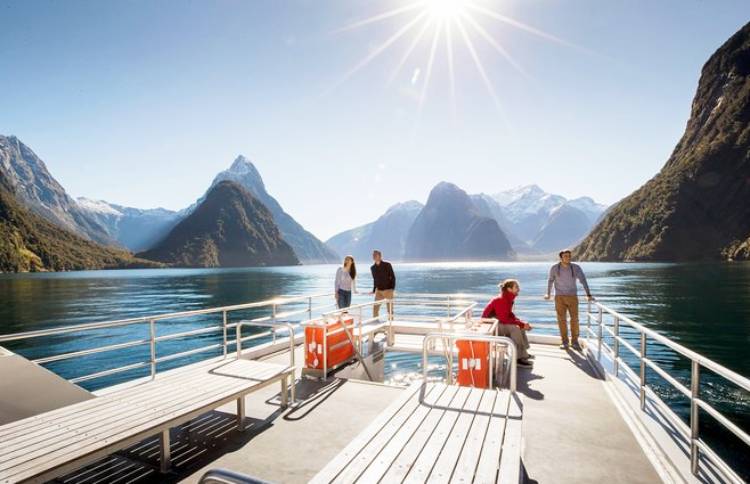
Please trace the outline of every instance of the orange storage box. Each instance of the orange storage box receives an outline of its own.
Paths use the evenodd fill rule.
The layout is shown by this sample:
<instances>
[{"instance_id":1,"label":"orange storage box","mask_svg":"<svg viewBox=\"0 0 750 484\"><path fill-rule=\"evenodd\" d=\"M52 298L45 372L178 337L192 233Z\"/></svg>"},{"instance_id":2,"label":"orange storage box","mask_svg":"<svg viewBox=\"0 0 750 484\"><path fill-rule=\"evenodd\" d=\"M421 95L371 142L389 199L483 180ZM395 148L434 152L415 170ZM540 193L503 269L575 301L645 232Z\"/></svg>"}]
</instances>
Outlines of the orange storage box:
<instances>
[{"instance_id":1,"label":"orange storage box","mask_svg":"<svg viewBox=\"0 0 750 484\"><path fill-rule=\"evenodd\" d=\"M345 324L350 333L353 337L354 320L352 316L341 320L334 320L312 326L305 327L305 363L307 368L314 369L323 369L323 349L324 327L327 334L326 343L326 350L327 358L326 365L327 369L331 369L353 358L354 354L354 347L347 337L346 332L341 330ZM340 330L336 333L330 334L336 330Z\"/></svg>"},{"instance_id":2,"label":"orange storage box","mask_svg":"<svg viewBox=\"0 0 750 484\"><path fill-rule=\"evenodd\" d=\"M490 346L489 342L482 342L463 340L457 340L456 344L458 348L458 370L457 381L458 385L480 388L489 388L490 364L489 358Z\"/></svg>"}]
</instances>

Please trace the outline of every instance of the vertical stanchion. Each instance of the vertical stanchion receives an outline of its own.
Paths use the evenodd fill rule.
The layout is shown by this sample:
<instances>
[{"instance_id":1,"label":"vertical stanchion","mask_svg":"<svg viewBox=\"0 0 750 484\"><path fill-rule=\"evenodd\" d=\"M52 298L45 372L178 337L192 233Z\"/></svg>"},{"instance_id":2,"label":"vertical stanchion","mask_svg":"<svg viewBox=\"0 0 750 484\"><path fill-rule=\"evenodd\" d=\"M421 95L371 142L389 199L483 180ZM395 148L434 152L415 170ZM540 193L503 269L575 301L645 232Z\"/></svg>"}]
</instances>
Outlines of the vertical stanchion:
<instances>
[{"instance_id":1,"label":"vertical stanchion","mask_svg":"<svg viewBox=\"0 0 750 484\"><path fill-rule=\"evenodd\" d=\"M152 381L155 377L156 371L156 339L155 321L151 319L149 323L150 327L150 367L151 377Z\"/></svg>"},{"instance_id":2,"label":"vertical stanchion","mask_svg":"<svg viewBox=\"0 0 750 484\"><path fill-rule=\"evenodd\" d=\"M601 362L602 343L603 335L603 310L600 305L598 316L598 340L597 359L600 364Z\"/></svg>"},{"instance_id":3,"label":"vertical stanchion","mask_svg":"<svg viewBox=\"0 0 750 484\"><path fill-rule=\"evenodd\" d=\"M227 324L227 312L225 309L222 313L222 318L223 340L223 355L226 359L228 352L228 340L227 329L228 331Z\"/></svg>"},{"instance_id":4,"label":"vertical stanchion","mask_svg":"<svg viewBox=\"0 0 750 484\"><path fill-rule=\"evenodd\" d=\"M238 321L236 328L236 358L239 359L241 355L241 329L242 323Z\"/></svg>"},{"instance_id":5,"label":"vertical stanchion","mask_svg":"<svg viewBox=\"0 0 750 484\"><path fill-rule=\"evenodd\" d=\"M640 406L641 410L645 410L646 396L646 369L647 347L646 335L644 331L641 331L640 338L640 388L639 392L640 400Z\"/></svg>"},{"instance_id":6,"label":"vertical stanchion","mask_svg":"<svg viewBox=\"0 0 750 484\"><path fill-rule=\"evenodd\" d=\"M613 362L615 377L619 377L619 318L614 316L614 334L613 349L614 353Z\"/></svg>"},{"instance_id":7,"label":"vertical stanchion","mask_svg":"<svg viewBox=\"0 0 750 484\"><path fill-rule=\"evenodd\" d=\"M692 474L697 476L699 473L699 450L698 446L699 434L699 409L697 401L700 393L700 367L698 362L693 359L691 366L691 387L690 410L690 421L691 437L690 452L691 470Z\"/></svg>"},{"instance_id":8,"label":"vertical stanchion","mask_svg":"<svg viewBox=\"0 0 750 484\"><path fill-rule=\"evenodd\" d=\"M276 303L272 303L272 322L275 324L277 321L277 308ZM271 327L272 337L272 344L276 345L276 329L274 326L272 329Z\"/></svg>"},{"instance_id":9,"label":"vertical stanchion","mask_svg":"<svg viewBox=\"0 0 750 484\"><path fill-rule=\"evenodd\" d=\"M323 360L322 364L323 368L323 381L327 381L327 369L328 371L327 362L327 350L328 352L327 343L327 322L324 318L323 323L323 329L322 327L323 335L322 341L323 347L323 351L322 356Z\"/></svg>"},{"instance_id":10,"label":"vertical stanchion","mask_svg":"<svg viewBox=\"0 0 750 484\"><path fill-rule=\"evenodd\" d=\"M308 299L308 320L311 320L312 318L312 296L309 296Z\"/></svg>"}]
</instances>

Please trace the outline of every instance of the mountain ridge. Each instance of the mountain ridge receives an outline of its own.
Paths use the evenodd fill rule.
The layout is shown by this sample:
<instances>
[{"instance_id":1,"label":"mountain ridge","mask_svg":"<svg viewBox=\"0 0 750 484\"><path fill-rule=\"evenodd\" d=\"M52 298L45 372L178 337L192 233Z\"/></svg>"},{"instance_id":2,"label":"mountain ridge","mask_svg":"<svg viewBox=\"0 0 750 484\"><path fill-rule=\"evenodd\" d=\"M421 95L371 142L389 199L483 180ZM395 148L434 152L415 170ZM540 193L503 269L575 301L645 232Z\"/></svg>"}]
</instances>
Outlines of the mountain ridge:
<instances>
[{"instance_id":1,"label":"mountain ridge","mask_svg":"<svg viewBox=\"0 0 750 484\"><path fill-rule=\"evenodd\" d=\"M717 49L703 66L684 133L661 170L641 187L615 205L575 251L584 260L694 261L701 260L746 259L750 256L750 127L750 22Z\"/></svg>"},{"instance_id":2,"label":"mountain ridge","mask_svg":"<svg viewBox=\"0 0 750 484\"><path fill-rule=\"evenodd\" d=\"M61 184L52 176L43 160L30 148L13 135L8 136L0 135L0 172L5 176L6 186L12 189L14 196L30 210L58 226L85 238L106 245L118 245L114 239L108 236L105 229L78 207L75 200L69 196Z\"/></svg>"},{"instance_id":3,"label":"mountain ridge","mask_svg":"<svg viewBox=\"0 0 750 484\"><path fill-rule=\"evenodd\" d=\"M235 267L297 265L299 261L292 248L282 237L269 209L240 184L229 180L224 180L214 185L188 216L179 221L166 237L153 248L137 255L141 257L181 267Z\"/></svg>"}]
</instances>

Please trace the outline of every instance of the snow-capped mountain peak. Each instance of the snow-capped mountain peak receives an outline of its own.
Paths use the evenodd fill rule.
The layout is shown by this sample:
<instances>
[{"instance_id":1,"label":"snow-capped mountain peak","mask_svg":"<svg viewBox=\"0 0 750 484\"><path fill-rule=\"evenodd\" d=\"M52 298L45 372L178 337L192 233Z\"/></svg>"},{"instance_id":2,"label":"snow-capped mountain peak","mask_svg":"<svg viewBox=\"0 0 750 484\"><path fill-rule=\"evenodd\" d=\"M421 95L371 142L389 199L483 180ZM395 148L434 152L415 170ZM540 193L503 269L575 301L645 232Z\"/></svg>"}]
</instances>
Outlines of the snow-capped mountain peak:
<instances>
[{"instance_id":1,"label":"snow-capped mountain peak","mask_svg":"<svg viewBox=\"0 0 750 484\"><path fill-rule=\"evenodd\" d=\"M75 200L80 207L88 212L117 216L121 216L123 212L121 212L105 201L101 200L95 200L83 197L79 197Z\"/></svg>"}]
</instances>

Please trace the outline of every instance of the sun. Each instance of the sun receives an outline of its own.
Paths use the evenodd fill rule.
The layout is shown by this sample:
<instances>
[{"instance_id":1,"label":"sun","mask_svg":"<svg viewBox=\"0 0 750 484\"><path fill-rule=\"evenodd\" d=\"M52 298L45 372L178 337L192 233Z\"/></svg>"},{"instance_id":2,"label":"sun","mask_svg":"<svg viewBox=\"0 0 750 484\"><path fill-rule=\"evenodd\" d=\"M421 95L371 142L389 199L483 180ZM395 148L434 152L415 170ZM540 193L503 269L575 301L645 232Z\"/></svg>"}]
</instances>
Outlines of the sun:
<instances>
[{"instance_id":1,"label":"sun","mask_svg":"<svg viewBox=\"0 0 750 484\"><path fill-rule=\"evenodd\" d=\"M458 18L463 14L468 7L468 0L426 0L425 7L431 17L437 20L443 21Z\"/></svg>"},{"instance_id":2,"label":"sun","mask_svg":"<svg viewBox=\"0 0 750 484\"><path fill-rule=\"evenodd\" d=\"M388 85L396 79L409 58L414 56L419 45L427 44L429 49L421 67L410 76L412 85L420 84L419 103L420 112L426 98L436 57L439 51L444 50L447 60L450 96L455 116L456 78L455 56L463 54L470 58L489 95L498 109L502 111L498 94L481 58L476 43L482 42L488 45L519 74L531 78L520 63L483 25L479 19L500 24L555 43L578 49L585 49L501 13L485 5L489 0L415 0L402 2L400 6L352 23L334 31L336 33L353 30L391 19L402 19L395 32L383 42L375 47L326 92L330 92L372 61L404 38L411 37L388 79Z\"/></svg>"}]
</instances>

